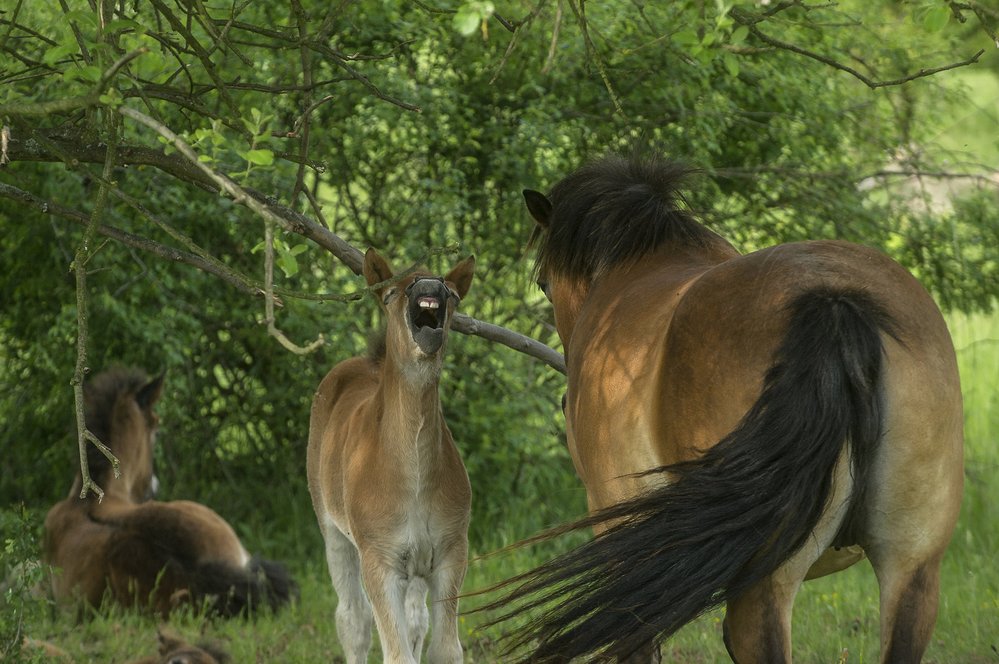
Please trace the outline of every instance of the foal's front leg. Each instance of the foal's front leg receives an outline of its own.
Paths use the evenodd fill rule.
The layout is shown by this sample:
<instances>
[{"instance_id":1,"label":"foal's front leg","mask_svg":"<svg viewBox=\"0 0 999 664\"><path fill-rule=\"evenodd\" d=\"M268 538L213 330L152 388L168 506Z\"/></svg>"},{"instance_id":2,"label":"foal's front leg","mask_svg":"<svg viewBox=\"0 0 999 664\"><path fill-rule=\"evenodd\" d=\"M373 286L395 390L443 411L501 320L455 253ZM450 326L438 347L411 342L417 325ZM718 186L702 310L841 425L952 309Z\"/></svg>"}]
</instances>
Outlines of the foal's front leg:
<instances>
[{"instance_id":1,"label":"foal's front leg","mask_svg":"<svg viewBox=\"0 0 999 664\"><path fill-rule=\"evenodd\" d=\"M365 664L368 660L368 652L371 644L372 612L361 582L361 569L357 550L352 542L335 527L329 520L323 528L328 566L338 601L335 616L337 632L343 649L347 664Z\"/></svg>"},{"instance_id":2,"label":"foal's front leg","mask_svg":"<svg viewBox=\"0 0 999 664\"><path fill-rule=\"evenodd\" d=\"M405 605L407 582L403 574L385 558L377 553L362 553L361 560L362 572L365 588L372 606L382 651L383 663L388 664L417 664L418 660L413 656Z\"/></svg>"},{"instance_id":3,"label":"foal's front leg","mask_svg":"<svg viewBox=\"0 0 999 664\"><path fill-rule=\"evenodd\" d=\"M459 639L457 619L458 595L465 575L467 563L467 539L454 543L436 563L430 579L431 614L432 626L427 658L431 664L461 664L463 657L462 647Z\"/></svg>"}]
</instances>

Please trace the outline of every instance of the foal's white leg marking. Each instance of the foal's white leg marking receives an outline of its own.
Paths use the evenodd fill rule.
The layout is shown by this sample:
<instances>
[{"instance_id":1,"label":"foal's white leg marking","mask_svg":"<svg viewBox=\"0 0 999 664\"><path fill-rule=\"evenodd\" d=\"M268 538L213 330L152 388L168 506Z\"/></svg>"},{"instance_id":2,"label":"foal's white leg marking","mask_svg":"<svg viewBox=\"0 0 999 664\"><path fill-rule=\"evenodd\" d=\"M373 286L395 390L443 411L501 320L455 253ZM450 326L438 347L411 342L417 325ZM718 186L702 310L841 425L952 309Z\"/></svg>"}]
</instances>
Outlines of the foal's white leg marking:
<instances>
[{"instance_id":1,"label":"foal's white leg marking","mask_svg":"<svg viewBox=\"0 0 999 664\"><path fill-rule=\"evenodd\" d=\"M420 660L423 644L429 625L429 614L426 603L428 588L426 581L421 577L412 577L409 581L405 596L405 606L411 649L414 659Z\"/></svg>"},{"instance_id":2,"label":"foal's white leg marking","mask_svg":"<svg viewBox=\"0 0 999 664\"><path fill-rule=\"evenodd\" d=\"M431 576L431 584L430 588L432 627L427 659L434 664L460 664L463 660L463 652L458 633L457 616L457 598L465 573L467 553L467 547L456 546L447 557L440 561Z\"/></svg>"},{"instance_id":3,"label":"foal's white leg marking","mask_svg":"<svg viewBox=\"0 0 999 664\"><path fill-rule=\"evenodd\" d=\"M334 588L338 598L336 613L336 630L348 664L366 664L371 642L371 632L373 625L373 618L370 604L361 584L360 563L356 547L327 517L322 524L322 530L326 545L327 561Z\"/></svg>"}]
</instances>

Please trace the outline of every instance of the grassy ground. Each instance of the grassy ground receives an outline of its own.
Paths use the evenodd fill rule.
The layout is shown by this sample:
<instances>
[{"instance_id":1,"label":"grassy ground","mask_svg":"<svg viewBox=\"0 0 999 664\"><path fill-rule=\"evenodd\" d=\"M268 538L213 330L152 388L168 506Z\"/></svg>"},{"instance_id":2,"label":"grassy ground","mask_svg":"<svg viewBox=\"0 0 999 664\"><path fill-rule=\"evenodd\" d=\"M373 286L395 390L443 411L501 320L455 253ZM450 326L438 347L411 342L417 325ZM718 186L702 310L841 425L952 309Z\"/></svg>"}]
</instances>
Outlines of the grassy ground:
<instances>
[{"instance_id":1,"label":"grassy ground","mask_svg":"<svg viewBox=\"0 0 999 664\"><path fill-rule=\"evenodd\" d=\"M999 503L999 345L999 315L985 316L953 316L950 320L961 365L965 393L967 486L960 523L944 563L940 615L926 662L941 664L975 664L999 661L999 530L996 525L996 507ZM222 643L238 663L261 662L305 663L339 661L340 655L332 619L335 603L319 547L291 564L302 585L301 602L285 612L252 620L210 621L189 613L171 616L171 628L193 642L206 637ZM870 566L863 562L842 573L807 583L797 599L793 628L796 662L865 664L878 661L877 587ZM59 644L79 662L116 663L156 651L156 619L117 610L107 610L79 622L71 611L48 611L29 620L26 625L31 636ZM664 661L697 663L728 661L721 639L721 609L687 626L664 646ZM519 550L472 561L464 589L479 589L539 562L543 554L530 550ZM495 662L501 660L494 643L497 632L477 629L483 618L475 613L460 618L467 662ZM379 661L376 645L370 661ZM463 604L466 609L475 605L474 599Z\"/></svg>"}]
</instances>

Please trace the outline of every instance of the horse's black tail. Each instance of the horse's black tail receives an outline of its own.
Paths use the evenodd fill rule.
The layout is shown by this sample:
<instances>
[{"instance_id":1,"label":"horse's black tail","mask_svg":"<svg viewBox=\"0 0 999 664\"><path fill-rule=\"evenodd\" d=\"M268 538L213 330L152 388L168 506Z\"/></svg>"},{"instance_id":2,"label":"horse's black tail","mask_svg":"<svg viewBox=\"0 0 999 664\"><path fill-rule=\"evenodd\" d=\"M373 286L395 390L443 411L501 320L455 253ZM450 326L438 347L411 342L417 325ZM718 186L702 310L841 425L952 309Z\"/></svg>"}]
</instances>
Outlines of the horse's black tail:
<instances>
[{"instance_id":1,"label":"horse's black tail","mask_svg":"<svg viewBox=\"0 0 999 664\"><path fill-rule=\"evenodd\" d=\"M833 468L849 440L854 480L853 504L862 489L882 427L878 389L883 357L882 332L895 336L890 318L867 293L826 290L802 293L789 304L789 326L765 380L761 396L734 430L697 460L657 469L671 478L667 484L550 534L615 521L613 526L584 545L503 584L516 586L505 597L483 609L505 609L495 623L543 606L544 611L506 638L510 651L531 648L524 662L565 662L582 655L626 657L650 642L658 642L707 610L737 596L772 573L804 544L830 499Z\"/></svg>"},{"instance_id":2,"label":"horse's black tail","mask_svg":"<svg viewBox=\"0 0 999 664\"><path fill-rule=\"evenodd\" d=\"M206 602L212 612L224 616L249 615L266 606L275 611L298 596L298 587L285 567L279 563L254 557L246 568L238 568L224 562L207 562L196 565L191 576L191 591L195 601Z\"/></svg>"}]
</instances>

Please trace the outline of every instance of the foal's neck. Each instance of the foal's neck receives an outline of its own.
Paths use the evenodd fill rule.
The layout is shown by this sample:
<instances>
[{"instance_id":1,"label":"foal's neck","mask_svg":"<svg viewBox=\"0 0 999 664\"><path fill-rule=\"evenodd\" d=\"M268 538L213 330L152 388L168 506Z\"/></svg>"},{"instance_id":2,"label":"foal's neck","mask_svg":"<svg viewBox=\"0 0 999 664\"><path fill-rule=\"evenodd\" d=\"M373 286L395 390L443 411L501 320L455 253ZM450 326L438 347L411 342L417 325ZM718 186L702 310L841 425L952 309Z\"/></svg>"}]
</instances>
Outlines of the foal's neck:
<instances>
[{"instance_id":1,"label":"foal's neck","mask_svg":"<svg viewBox=\"0 0 999 664\"><path fill-rule=\"evenodd\" d=\"M383 368L379 397L381 401L382 419L380 425L384 445L398 447L401 453L407 456L411 453L417 453L421 458L428 454L436 454L439 448L443 427L443 418L441 410L439 392L439 365L430 360L425 366L395 366L387 362Z\"/></svg>"},{"instance_id":2,"label":"foal's neck","mask_svg":"<svg viewBox=\"0 0 999 664\"><path fill-rule=\"evenodd\" d=\"M431 359L425 362L395 363L387 359L383 367L380 388L386 412L390 411L399 416L406 417L411 414L427 415L440 412L439 386L440 364Z\"/></svg>"}]
</instances>

